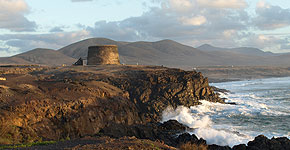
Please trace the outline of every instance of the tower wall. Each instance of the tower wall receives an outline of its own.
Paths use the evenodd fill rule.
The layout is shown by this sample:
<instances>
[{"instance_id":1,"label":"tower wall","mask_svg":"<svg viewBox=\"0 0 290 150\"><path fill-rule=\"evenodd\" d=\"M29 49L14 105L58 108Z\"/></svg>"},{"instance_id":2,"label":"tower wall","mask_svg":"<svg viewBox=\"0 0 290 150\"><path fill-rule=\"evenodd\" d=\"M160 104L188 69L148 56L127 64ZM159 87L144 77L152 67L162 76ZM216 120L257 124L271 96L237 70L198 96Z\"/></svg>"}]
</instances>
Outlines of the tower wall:
<instances>
[{"instance_id":1,"label":"tower wall","mask_svg":"<svg viewBox=\"0 0 290 150\"><path fill-rule=\"evenodd\" d=\"M115 45L105 45L101 46L90 46L88 49L88 53L87 64L89 65L93 65L110 64L120 64L118 49L119 48Z\"/></svg>"}]
</instances>

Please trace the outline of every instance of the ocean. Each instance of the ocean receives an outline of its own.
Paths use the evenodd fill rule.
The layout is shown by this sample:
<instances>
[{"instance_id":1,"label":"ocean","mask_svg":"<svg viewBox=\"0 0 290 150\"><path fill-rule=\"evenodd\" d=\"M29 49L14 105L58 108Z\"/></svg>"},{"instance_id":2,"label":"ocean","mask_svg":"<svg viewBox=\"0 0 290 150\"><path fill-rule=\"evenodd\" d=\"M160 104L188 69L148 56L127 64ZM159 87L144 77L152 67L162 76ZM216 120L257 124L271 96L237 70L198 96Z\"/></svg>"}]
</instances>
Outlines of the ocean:
<instances>
[{"instance_id":1,"label":"ocean","mask_svg":"<svg viewBox=\"0 0 290 150\"><path fill-rule=\"evenodd\" d=\"M189 108L181 106L174 110L171 108L167 108L163 113L162 120L166 121L170 119L174 119L190 127L195 128L191 133L196 135L200 138L207 140L208 144L228 145L232 146L243 143L245 144L249 141L254 139L257 136L263 134L269 138L285 136L289 138L290 136L290 77L285 77L281 78L272 78L230 82L214 83L210 84L213 86L231 91L230 93L226 94L220 93L220 96L228 99L227 102L234 102L238 105L233 105L207 102L203 100L202 105L194 106Z\"/></svg>"}]
</instances>

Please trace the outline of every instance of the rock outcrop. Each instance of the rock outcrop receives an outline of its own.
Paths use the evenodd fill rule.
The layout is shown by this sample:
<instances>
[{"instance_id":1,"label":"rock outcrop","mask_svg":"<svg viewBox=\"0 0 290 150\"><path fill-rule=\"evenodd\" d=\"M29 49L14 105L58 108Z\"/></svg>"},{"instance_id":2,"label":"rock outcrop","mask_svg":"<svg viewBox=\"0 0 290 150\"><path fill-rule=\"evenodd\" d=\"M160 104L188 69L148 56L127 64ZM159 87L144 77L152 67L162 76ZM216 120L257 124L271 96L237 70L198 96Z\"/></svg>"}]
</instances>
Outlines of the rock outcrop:
<instances>
[{"instance_id":1,"label":"rock outcrop","mask_svg":"<svg viewBox=\"0 0 290 150\"><path fill-rule=\"evenodd\" d=\"M135 103L138 109L144 114L147 121L156 121L160 120L160 116L162 112L166 107L171 106L175 108L180 105L188 106L192 106L200 104L199 100L207 100L213 102L217 102L224 103L224 100L218 97L218 94L216 94L211 86L209 86L208 79L203 77L201 73L193 71L185 71L178 69L167 69L160 67L150 67L145 70L142 69L129 71L127 70L119 72L121 78L112 77L106 78L101 79L101 81L112 84L120 89L129 93L130 100Z\"/></svg>"},{"instance_id":2,"label":"rock outcrop","mask_svg":"<svg viewBox=\"0 0 290 150\"><path fill-rule=\"evenodd\" d=\"M31 142L37 140L57 140L64 139L68 137L72 139L91 135L105 134L100 132L113 125L121 126L143 125L160 121L160 116L163 110L168 106L175 107L179 105L191 106L199 104L199 100L203 99L215 102L223 102L208 84L208 80L201 75L201 73L160 67L140 66L135 67L129 66L112 65L108 66L89 67L68 67L58 68L24 67L20 68L16 67L0 68L7 81L1 81L0 94L1 99L0 106L0 143L9 144L14 143Z\"/></svg>"},{"instance_id":3,"label":"rock outcrop","mask_svg":"<svg viewBox=\"0 0 290 150\"><path fill-rule=\"evenodd\" d=\"M288 138L284 137L268 139L267 137L260 135L246 145L244 144L237 145L232 148L227 146L209 145L204 139L185 133L192 129L173 120L162 123L159 122L162 111L167 107L176 107L180 105L189 106L198 105L202 99L214 102L225 103L214 91L214 88L209 86L207 78L204 78L201 73L160 67L144 66L132 66L111 65L107 66L83 67L78 66L55 68L34 66L10 67L0 67L1 76L5 77L7 80L0 80L0 144L13 144L45 140L78 139L83 140L73 140L65 142L67 147L62 148L83 149L111 148L121 146L135 148L139 146L145 147L149 145L160 148L169 149L176 149L171 146L184 148L190 146L211 150L286 150L290 149L290 142ZM58 144L45 147L37 147L34 149L50 149ZM119 143L117 145L111 144L103 144L102 141ZM91 137L94 139L86 140L86 137ZM152 142L157 140L162 142ZM82 142L81 146L77 142Z\"/></svg>"},{"instance_id":4,"label":"rock outcrop","mask_svg":"<svg viewBox=\"0 0 290 150\"><path fill-rule=\"evenodd\" d=\"M257 150L255 149L262 150L286 150L290 149L290 142L288 138L284 137L273 138L269 139L263 135L260 135L256 137L255 138L253 141L248 142L246 149L249 150ZM239 149L235 149L233 150L237 150Z\"/></svg>"}]
</instances>

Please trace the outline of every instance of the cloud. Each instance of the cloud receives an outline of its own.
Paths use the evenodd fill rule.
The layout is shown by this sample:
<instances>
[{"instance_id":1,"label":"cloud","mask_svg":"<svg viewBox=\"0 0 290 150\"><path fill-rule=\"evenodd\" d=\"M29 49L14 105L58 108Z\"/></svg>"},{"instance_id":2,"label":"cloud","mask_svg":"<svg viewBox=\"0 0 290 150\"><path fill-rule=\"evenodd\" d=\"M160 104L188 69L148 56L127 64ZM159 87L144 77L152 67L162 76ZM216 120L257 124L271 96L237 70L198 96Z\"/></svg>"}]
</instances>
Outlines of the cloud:
<instances>
[{"instance_id":1,"label":"cloud","mask_svg":"<svg viewBox=\"0 0 290 150\"><path fill-rule=\"evenodd\" d=\"M62 26L56 26L58 27L54 27L49 30L49 32L63 32L65 31L61 28L65 28Z\"/></svg>"},{"instance_id":2,"label":"cloud","mask_svg":"<svg viewBox=\"0 0 290 150\"><path fill-rule=\"evenodd\" d=\"M288 38L285 39L289 42L287 43L285 43L281 44L281 48L280 46L281 50L288 50L289 52L290 48L290 36L288 40Z\"/></svg>"},{"instance_id":3,"label":"cloud","mask_svg":"<svg viewBox=\"0 0 290 150\"><path fill-rule=\"evenodd\" d=\"M7 57L12 55L16 53L11 53L9 49L10 48L4 48L0 47L0 57L6 57L7 55Z\"/></svg>"},{"instance_id":4,"label":"cloud","mask_svg":"<svg viewBox=\"0 0 290 150\"><path fill-rule=\"evenodd\" d=\"M206 7L217 8L226 8L237 9L241 9L247 7L247 2L246 4L245 0L197 0L197 3L202 6Z\"/></svg>"},{"instance_id":5,"label":"cloud","mask_svg":"<svg viewBox=\"0 0 290 150\"><path fill-rule=\"evenodd\" d=\"M246 10L248 4L243 0L222 0L210 1L213 3L204 3L207 1L195 0L184 0L180 1L176 0L157 0L157 2L161 4L161 7L153 7L151 8L141 16L128 18L124 20L111 22L101 21L96 22L94 27L88 27L87 29L91 34L93 36L110 38L116 40L125 40L129 41L146 40L151 40L172 39L185 44L196 46L206 43L212 44L218 46L227 47L250 46L273 51L278 50L283 47L286 47L285 43L290 41L280 36L272 36L254 33L251 29L255 26L251 24L252 18ZM266 3L259 3L259 9L271 9L272 7Z\"/></svg>"},{"instance_id":6,"label":"cloud","mask_svg":"<svg viewBox=\"0 0 290 150\"><path fill-rule=\"evenodd\" d=\"M25 16L25 14L29 13L29 10L27 5L25 1L23 0L0 0L0 29L6 29L12 31L18 32L25 31L34 31L36 27L36 23L32 21L29 21Z\"/></svg>"},{"instance_id":7,"label":"cloud","mask_svg":"<svg viewBox=\"0 0 290 150\"><path fill-rule=\"evenodd\" d=\"M194 46L203 43L217 44L219 45L231 46L235 45L240 33L239 32L247 29L248 15L244 10L233 8L229 8L211 9L206 6L200 6L197 0L164 0L159 2L161 7L154 7L148 8L148 11L137 17L132 17L119 21L97 21L94 26L80 26L83 30L72 32L64 32L61 27L55 27L49 30L52 33L44 34L28 34L24 35L20 34L0 35L0 40L5 41L7 46L20 49L18 51L24 51L39 47L50 48L59 48L66 45L88 37L103 37L110 38L114 40L125 41L130 41L147 40L152 41L166 39L171 39Z\"/></svg>"},{"instance_id":8,"label":"cloud","mask_svg":"<svg viewBox=\"0 0 290 150\"><path fill-rule=\"evenodd\" d=\"M286 45L282 45L281 48L283 50L290 50L290 45L288 44L284 44Z\"/></svg>"},{"instance_id":9,"label":"cloud","mask_svg":"<svg viewBox=\"0 0 290 150\"><path fill-rule=\"evenodd\" d=\"M256 4L256 8L270 8L270 5L264 1L260 1Z\"/></svg>"},{"instance_id":10,"label":"cloud","mask_svg":"<svg viewBox=\"0 0 290 150\"><path fill-rule=\"evenodd\" d=\"M181 22L185 25L189 25L198 26L203 24L206 23L207 19L203 16L195 16L197 17L193 17L187 18L189 17L183 17L181 18Z\"/></svg>"},{"instance_id":11,"label":"cloud","mask_svg":"<svg viewBox=\"0 0 290 150\"><path fill-rule=\"evenodd\" d=\"M248 13L244 10L235 8L239 3L241 7L245 5L240 4L241 1L233 0L238 4L233 4L232 9L228 4L225 8L213 9L207 7L209 6L203 6L199 5L198 0L168 0L166 1L158 1L161 5L161 7L153 7L142 15L137 17L131 17L124 20L111 22L101 21L96 22L94 27L88 27L88 29L92 34L92 36L111 38L117 40L127 40L131 41L142 40L151 40L171 39L194 46L197 43L208 42L221 44L234 46L239 37L239 32L247 29L249 18ZM217 6L221 8L221 5Z\"/></svg>"},{"instance_id":12,"label":"cloud","mask_svg":"<svg viewBox=\"0 0 290 150\"><path fill-rule=\"evenodd\" d=\"M130 22L126 22L126 19L125 21L119 22L114 22L100 21L96 22L94 27L87 27L87 31L89 31L93 36L102 37L111 38L115 40L126 40L130 41L137 40L141 38L140 35L139 36L137 32L131 25L130 27Z\"/></svg>"},{"instance_id":13,"label":"cloud","mask_svg":"<svg viewBox=\"0 0 290 150\"><path fill-rule=\"evenodd\" d=\"M84 30L79 30L81 31L69 32L54 33L44 34L10 34L0 35L0 43L1 41L5 41L5 45L9 48L13 49L17 49L17 52L23 52L29 50L31 50L37 48L41 48L58 49L62 47L77 41L88 38L90 37L90 33L88 31Z\"/></svg>"},{"instance_id":14,"label":"cloud","mask_svg":"<svg viewBox=\"0 0 290 150\"><path fill-rule=\"evenodd\" d=\"M182 12L187 11L192 8L193 8L193 3L189 0L169 0L167 4L169 5L166 7L169 7L176 11ZM165 3L162 4L165 6Z\"/></svg>"},{"instance_id":15,"label":"cloud","mask_svg":"<svg viewBox=\"0 0 290 150\"><path fill-rule=\"evenodd\" d=\"M11 49L17 49L18 52L25 51L39 47L56 49L86 38L93 37L103 37L121 41L135 41L144 40L153 41L165 39L170 39L193 46L197 46L206 43L224 47L250 46L269 50L286 49L289 45L289 40L285 36L273 35L255 34L252 29L258 25L263 28L263 23L257 22L253 23L254 18L247 11L247 3L243 0L227 0L217 0L206 3L210 0L152 0L157 2L157 5L152 5L141 15L136 17L132 17L119 21L96 21L93 26L89 26L78 24L79 31L67 32L63 31L64 26L57 26L50 29L50 33L44 34L12 34L0 35L0 42L4 42L7 47ZM264 16L280 18L266 13L261 13L266 10L277 11L271 10L275 7L263 2L257 3L257 18ZM269 24L278 22L274 18L270 18L274 20L268 22ZM287 16L287 9L283 9L279 7L280 12L286 11ZM259 19L256 21L265 21ZM285 13L277 13L281 15ZM3 48L3 51L8 50Z\"/></svg>"},{"instance_id":16,"label":"cloud","mask_svg":"<svg viewBox=\"0 0 290 150\"><path fill-rule=\"evenodd\" d=\"M263 1L261 1L257 3L256 10L257 17L253 18L253 22L255 26L262 30L272 30L285 27L290 26L290 9L284 9L278 6L273 6Z\"/></svg>"},{"instance_id":17,"label":"cloud","mask_svg":"<svg viewBox=\"0 0 290 150\"><path fill-rule=\"evenodd\" d=\"M290 42L288 38L283 38L276 35L272 35L258 34L248 34L250 35L246 36L245 37L246 40L241 43L244 45L259 48L261 49L273 51L274 50L281 50L282 46L286 46L289 42ZM283 47L285 48L287 47Z\"/></svg>"}]
</instances>

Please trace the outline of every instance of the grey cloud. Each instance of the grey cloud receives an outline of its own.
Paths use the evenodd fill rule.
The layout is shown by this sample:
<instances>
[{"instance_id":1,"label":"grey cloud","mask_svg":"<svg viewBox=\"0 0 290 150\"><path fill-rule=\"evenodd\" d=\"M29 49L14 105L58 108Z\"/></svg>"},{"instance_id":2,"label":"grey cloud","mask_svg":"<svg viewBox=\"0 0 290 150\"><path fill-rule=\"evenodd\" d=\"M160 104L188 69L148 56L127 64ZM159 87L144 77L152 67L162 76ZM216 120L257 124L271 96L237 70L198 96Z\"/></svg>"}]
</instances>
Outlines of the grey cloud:
<instances>
[{"instance_id":1,"label":"grey cloud","mask_svg":"<svg viewBox=\"0 0 290 150\"><path fill-rule=\"evenodd\" d=\"M8 52L9 50L9 48L5 47L0 47L0 52ZM0 55L0 57L1 57L1 56Z\"/></svg>"},{"instance_id":2,"label":"grey cloud","mask_svg":"<svg viewBox=\"0 0 290 150\"><path fill-rule=\"evenodd\" d=\"M16 16L8 16L6 17L10 19L8 19L1 17L0 18L0 28L5 29L9 29L7 30L18 32L31 31L35 31L36 27L36 23L28 20L23 16L19 15L14 15Z\"/></svg>"},{"instance_id":3,"label":"grey cloud","mask_svg":"<svg viewBox=\"0 0 290 150\"><path fill-rule=\"evenodd\" d=\"M16 1L0 1L0 29L6 29L12 31L18 32L27 31L35 31L35 30L37 26L35 22L28 20L25 16L28 12L29 14L29 9L27 5L24 0L20 0Z\"/></svg>"},{"instance_id":4,"label":"grey cloud","mask_svg":"<svg viewBox=\"0 0 290 150\"><path fill-rule=\"evenodd\" d=\"M245 40L241 43L243 46L249 46L258 48L263 49L272 50L281 50L281 48L279 49L279 47L287 45L289 43L290 43L289 39L284 37L284 38L279 36L273 35L265 35L261 34L259 35L255 34L251 33L253 34L249 34L243 38L247 39Z\"/></svg>"},{"instance_id":5,"label":"grey cloud","mask_svg":"<svg viewBox=\"0 0 290 150\"><path fill-rule=\"evenodd\" d=\"M64 32L63 28L62 30L63 27L57 26L59 27L54 27L49 30L49 32Z\"/></svg>"},{"instance_id":6,"label":"grey cloud","mask_svg":"<svg viewBox=\"0 0 290 150\"><path fill-rule=\"evenodd\" d=\"M253 22L259 29L264 30L271 30L285 27L290 26L290 9L284 9L278 6L273 6L269 5L266 7L257 7L256 9L257 17L253 18Z\"/></svg>"},{"instance_id":7,"label":"grey cloud","mask_svg":"<svg viewBox=\"0 0 290 150\"><path fill-rule=\"evenodd\" d=\"M79 23L74 25L76 26L76 27L80 29L84 29L88 27L87 26Z\"/></svg>"},{"instance_id":8,"label":"grey cloud","mask_svg":"<svg viewBox=\"0 0 290 150\"><path fill-rule=\"evenodd\" d=\"M71 32L54 33L46 34L10 34L0 35L0 41L4 41L6 46L13 48L19 49L19 52L22 52L36 48L44 48L57 49L77 41L90 37L89 33L88 32L84 30L79 30L81 31Z\"/></svg>"},{"instance_id":9,"label":"grey cloud","mask_svg":"<svg viewBox=\"0 0 290 150\"><path fill-rule=\"evenodd\" d=\"M16 39L18 40L8 40L6 43L7 46L12 49L13 48L21 48L17 50L18 54L20 51L20 53L31 50L37 48L53 48L53 45L49 44L47 44L47 43L43 41L39 41L25 40L20 40Z\"/></svg>"},{"instance_id":10,"label":"grey cloud","mask_svg":"<svg viewBox=\"0 0 290 150\"><path fill-rule=\"evenodd\" d=\"M288 43L282 44L281 47L282 50L290 50L290 43L289 45L290 42L290 40Z\"/></svg>"},{"instance_id":11,"label":"grey cloud","mask_svg":"<svg viewBox=\"0 0 290 150\"><path fill-rule=\"evenodd\" d=\"M166 7L153 7L139 17L132 17L121 21L111 22L96 22L95 26L87 28L92 34L94 36L111 38L117 40L127 40L131 41L144 40L149 40L172 39L182 43L194 46L200 45L204 43L214 44L213 45L226 47L249 46L274 50L279 50L279 47L283 48L288 41L289 44L289 41L281 36L267 36L268 39L262 39L263 37L254 33L250 29L254 26L251 23L253 18L251 18L245 9L222 9L202 7L195 5L192 6L193 8L186 12L179 11L175 11L175 8L171 8L166 5ZM189 17L202 16L206 18L206 22L204 24L196 25L187 25L182 23L181 18L186 17L191 18ZM281 8L270 7L262 11L278 12L279 15L288 15L288 9L277 11ZM256 11L259 16L269 16L268 13ZM282 20L286 20L286 17L282 17ZM273 16L271 17L280 18L277 16ZM275 23L274 18L271 22Z\"/></svg>"},{"instance_id":12,"label":"grey cloud","mask_svg":"<svg viewBox=\"0 0 290 150\"><path fill-rule=\"evenodd\" d=\"M201 8L197 6L189 12L185 13L179 11L175 11L169 7L153 7L149 11L138 17L132 17L121 21L115 22L96 22L95 27L89 27L88 29L92 34L94 36L99 36L111 38L118 40L129 40L133 41L140 40L147 40L170 39L176 40L180 42L186 43L190 43L190 41L196 41L215 40L219 40L219 43L232 41L232 45L236 44L235 39L238 34L237 32L242 31L247 29L247 25L249 20L248 14L243 10L214 9ZM192 18L190 17L203 16L206 18L206 22L199 25L188 25L183 23L181 19L183 17ZM232 37L228 38L229 39L224 38L225 34L230 31L234 31L236 33L232 33ZM226 35L230 36L231 32Z\"/></svg>"},{"instance_id":13,"label":"grey cloud","mask_svg":"<svg viewBox=\"0 0 290 150\"><path fill-rule=\"evenodd\" d=\"M219 9L202 7L195 5L188 5L193 9L187 9L186 12L179 10L178 7L172 5L167 5L160 7L151 7L143 15L136 17L131 17L121 21L115 21L111 22L101 21L96 22L93 27L89 27L80 26L88 32L86 36L103 37L110 38L114 40L129 41L147 40L154 41L152 40L171 39L176 40L180 42L192 45L199 42L199 44L205 42L215 44L227 43L225 45L235 45L237 37L239 36L239 32L245 30L248 19L248 14L242 9ZM49 34L33 35L12 35L0 36L0 40L5 40L9 46L17 47L21 47L21 49L29 49L34 48L37 46L45 46L51 44L50 48L59 47L74 41L75 37L69 37L64 31L63 36L57 36L62 34L62 32L54 33L56 31L61 31L62 29L58 27L49 30L53 33ZM194 25L184 24L182 18L188 19L197 17L206 18L202 23L192 23ZM179 4L178 0L175 0L176 4ZM75 2L82 0L74 0ZM187 0L184 0L185 5ZM165 4L163 2L159 4Z\"/></svg>"},{"instance_id":14,"label":"grey cloud","mask_svg":"<svg viewBox=\"0 0 290 150\"><path fill-rule=\"evenodd\" d=\"M20 51L28 50L39 47L50 48L56 49L79 40L90 37L103 37L121 41L132 41L147 40L152 41L164 39L171 39L183 43L194 46L200 45L206 43L224 47L251 46L259 48L268 48L273 46L284 48L290 41L279 36L267 36L257 35L249 30L253 27L252 20L244 9L233 9L229 8L225 9L203 7L196 5L191 5L192 9L189 9L185 12L171 8L169 5L165 7L154 7L148 8L148 11L137 17L132 17L119 21L114 21L110 22L104 21L97 21L94 26L85 26L78 23L77 27L84 30L72 32L63 32L61 27L56 27L51 29L49 34L34 34L24 35L20 34L6 35L0 35L0 40L5 41L7 46L15 48L20 48ZM197 18L195 17L206 18L200 23L195 23L196 20L190 20L190 18ZM183 23L184 19L189 19L188 23ZM265 13L256 12L260 14L259 17L268 15L261 15Z\"/></svg>"},{"instance_id":15,"label":"grey cloud","mask_svg":"<svg viewBox=\"0 0 290 150\"><path fill-rule=\"evenodd\" d=\"M127 41L137 40L139 39L137 31L129 26L124 25L123 22L113 22L99 21L97 22L96 22L94 27L87 27L87 29L93 36L110 38L116 40L129 40Z\"/></svg>"},{"instance_id":16,"label":"grey cloud","mask_svg":"<svg viewBox=\"0 0 290 150\"><path fill-rule=\"evenodd\" d=\"M0 47L0 57L5 57L10 55L11 53L10 48L2 47ZM13 54L13 53L12 52L12 54Z\"/></svg>"}]
</instances>

